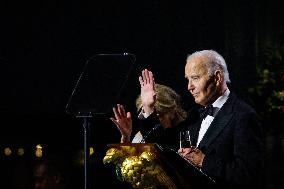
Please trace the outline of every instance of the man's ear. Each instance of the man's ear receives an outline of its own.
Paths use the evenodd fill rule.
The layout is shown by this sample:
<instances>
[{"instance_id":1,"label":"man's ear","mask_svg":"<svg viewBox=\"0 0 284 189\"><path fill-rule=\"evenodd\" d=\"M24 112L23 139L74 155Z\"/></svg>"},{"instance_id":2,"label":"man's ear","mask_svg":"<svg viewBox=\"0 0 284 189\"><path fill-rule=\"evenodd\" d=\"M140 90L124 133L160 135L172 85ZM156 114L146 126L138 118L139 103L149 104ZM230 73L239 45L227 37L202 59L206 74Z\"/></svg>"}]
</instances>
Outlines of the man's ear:
<instances>
[{"instance_id":1,"label":"man's ear","mask_svg":"<svg viewBox=\"0 0 284 189\"><path fill-rule=\"evenodd\" d=\"M223 75L221 71L220 70L216 70L214 74L215 76L215 82L217 85L221 85L223 81Z\"/></svg>"}]
</instances>

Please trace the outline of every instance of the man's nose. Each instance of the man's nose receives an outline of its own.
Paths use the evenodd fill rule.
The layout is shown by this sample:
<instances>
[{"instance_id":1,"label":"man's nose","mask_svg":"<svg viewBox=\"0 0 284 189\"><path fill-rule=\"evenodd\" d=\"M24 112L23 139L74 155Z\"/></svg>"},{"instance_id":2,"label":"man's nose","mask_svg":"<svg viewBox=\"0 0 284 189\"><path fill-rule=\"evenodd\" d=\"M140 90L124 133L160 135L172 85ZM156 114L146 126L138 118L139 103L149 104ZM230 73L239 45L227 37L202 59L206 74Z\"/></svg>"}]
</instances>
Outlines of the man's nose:
<instances>
[{"instance_id":1,"label":"man's nose","mask_svg":"<svg viewBox=\"0 0 284 189\"><path fill-rule=\"evenodd\" d=\"M187 87L190 92L193 88L194 90L194 88L193 84L191 80L188 81L188 86Z\"/></svg>"}]
</instances>

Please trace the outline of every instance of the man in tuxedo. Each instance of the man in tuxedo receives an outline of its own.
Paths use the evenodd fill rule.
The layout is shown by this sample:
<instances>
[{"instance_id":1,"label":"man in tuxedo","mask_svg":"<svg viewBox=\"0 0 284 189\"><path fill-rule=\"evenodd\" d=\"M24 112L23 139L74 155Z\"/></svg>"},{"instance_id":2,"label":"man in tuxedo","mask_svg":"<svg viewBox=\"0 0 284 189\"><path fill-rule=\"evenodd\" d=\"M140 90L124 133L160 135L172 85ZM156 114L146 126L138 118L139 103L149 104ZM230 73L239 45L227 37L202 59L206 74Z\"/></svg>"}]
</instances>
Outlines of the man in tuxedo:
<instances>
[{"instance_id":1,"label":"man in tuxedo","mask_svg":"<svg viewBox=\"0 0 284 189\"><path fill-rule=\"evenodd\" d=\"M193 124L189 125L188 128L190 135L192 147L182 148L178 150L179 154L201 169L201 171L209 176L216 181L218 188L255 188L259 187L260 176L263 171L263 152L264 148L263 146L262 129L256 113L248 104L238 98L234 93L230 91L227 85L230 81L226 63L223 57L215 51L211 50L204 50L195 52L187 57L185 69L185 76L188 81L188 89L197 104L204 106L200 111L200 119Z\"/></svg>"}]
</instances>

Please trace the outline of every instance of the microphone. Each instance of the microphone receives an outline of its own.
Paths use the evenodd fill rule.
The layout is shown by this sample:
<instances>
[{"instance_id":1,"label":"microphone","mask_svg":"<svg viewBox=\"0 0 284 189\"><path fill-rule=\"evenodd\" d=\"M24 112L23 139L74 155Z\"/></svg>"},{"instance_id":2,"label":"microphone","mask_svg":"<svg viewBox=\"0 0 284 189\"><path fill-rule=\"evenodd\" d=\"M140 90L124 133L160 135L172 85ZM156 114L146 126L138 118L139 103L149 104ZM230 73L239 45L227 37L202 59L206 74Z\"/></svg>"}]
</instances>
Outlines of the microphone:
<instances>
[{"instance_id":1,"label":"microphone","mask_svg":"<svg viewBox=\"0 0 284 189\"><path fill-rule=\"evenodd\" d=\"M162 125L160 124L156 124L151 130L147 132L145 136L143 136L142 141L141 139L140 143L145 143L145 140L149 137L152 132L162 127Z\"/></svg>"}]
</instances>

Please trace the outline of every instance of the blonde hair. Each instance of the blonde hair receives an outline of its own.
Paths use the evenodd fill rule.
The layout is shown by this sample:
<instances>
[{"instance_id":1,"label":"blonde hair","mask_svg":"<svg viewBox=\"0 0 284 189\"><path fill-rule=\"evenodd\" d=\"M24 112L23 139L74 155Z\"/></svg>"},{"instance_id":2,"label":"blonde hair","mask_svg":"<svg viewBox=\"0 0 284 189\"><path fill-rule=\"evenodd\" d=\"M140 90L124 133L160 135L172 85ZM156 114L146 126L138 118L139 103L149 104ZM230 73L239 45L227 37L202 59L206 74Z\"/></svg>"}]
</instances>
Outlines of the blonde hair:
<instances>
[{"instance_id":1,"label":"blonde hair","mask_svg":"<svg viewBox=\"0 0 284 189\"><path fill-rule=\"evenodd\" d=\"M156 94L155 110L157 114L163 115L167 114L170 118L173 127L177 125L182 121L186 119L187 115L186 111L181 107L181 99L180 97L174 90L167 86L159 84L155 84ZM136 106L138 112L142 107L142 105L141 96L139 95L136 100Z\"/></svg>"}]
</instances>

